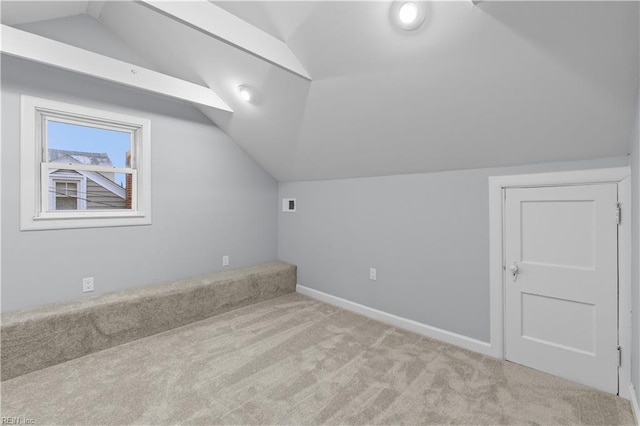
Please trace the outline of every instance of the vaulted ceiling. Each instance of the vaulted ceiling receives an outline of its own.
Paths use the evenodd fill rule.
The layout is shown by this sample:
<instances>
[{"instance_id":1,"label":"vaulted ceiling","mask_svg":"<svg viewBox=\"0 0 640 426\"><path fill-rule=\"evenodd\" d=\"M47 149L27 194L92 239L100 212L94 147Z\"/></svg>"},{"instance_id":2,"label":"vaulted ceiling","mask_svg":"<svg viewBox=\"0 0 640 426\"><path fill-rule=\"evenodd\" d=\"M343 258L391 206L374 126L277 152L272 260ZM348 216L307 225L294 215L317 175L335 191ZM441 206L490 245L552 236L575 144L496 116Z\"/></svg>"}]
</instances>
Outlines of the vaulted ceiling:
<instances>
[{"instance_id":1,"label":"vaulted ceiling","mask_svg":"<svg viewBox=\"0 0 640 426\"><path fill-rule=\"evenodd\" d=\"M623 155L628 152L637 100L638 72L638 2L482 2L475 6L470 1L427 2L428 18L419 31L407 32L397 29L390 21L390 1L300 1L214 2L221 8L285 42L311 76L311 81L136 2L2 2L2 22L71 44L154 69L214 89L235 112L198 107L279 181L327 179L513 165ZM236 90L240 83L254 88L259 96L253 105L240 99ZM61 31L54 21L38 22L81 14L88 15Z\"/></svg>"}]
</instances>

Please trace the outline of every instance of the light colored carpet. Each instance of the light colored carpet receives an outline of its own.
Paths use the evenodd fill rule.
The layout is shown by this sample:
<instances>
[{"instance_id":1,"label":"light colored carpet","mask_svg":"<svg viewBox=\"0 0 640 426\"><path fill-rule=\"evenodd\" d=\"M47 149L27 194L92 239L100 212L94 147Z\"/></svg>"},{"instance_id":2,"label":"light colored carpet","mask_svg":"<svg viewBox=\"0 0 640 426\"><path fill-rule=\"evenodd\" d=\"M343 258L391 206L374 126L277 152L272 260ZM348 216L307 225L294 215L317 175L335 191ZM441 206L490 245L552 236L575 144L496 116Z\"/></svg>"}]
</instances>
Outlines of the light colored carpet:
<instances>
[{"instance_id":1,"label":"light colored carpet","mask_svg":"<svg viewBox=\"0 0 640 426\"><path fill-rule=\"evenodd\" d=\"M1 384L2 415L31 419L38 424L412 424L634 424L629 401L524 367L490 358L394 328L293 293L192 324L95 353L6 381Z\"/></svg>"}]
</instances>

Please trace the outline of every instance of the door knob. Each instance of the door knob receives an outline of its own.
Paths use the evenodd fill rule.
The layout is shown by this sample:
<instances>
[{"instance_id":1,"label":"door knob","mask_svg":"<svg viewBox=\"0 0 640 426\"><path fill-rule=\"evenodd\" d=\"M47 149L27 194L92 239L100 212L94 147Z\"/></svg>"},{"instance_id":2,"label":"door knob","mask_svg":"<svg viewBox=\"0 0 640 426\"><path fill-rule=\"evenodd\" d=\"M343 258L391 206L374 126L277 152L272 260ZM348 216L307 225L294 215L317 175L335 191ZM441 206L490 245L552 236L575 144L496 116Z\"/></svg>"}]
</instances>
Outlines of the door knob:
<instances>
[{"instance_id":1,"label":"door knob","mask_svg":"<svg viewBox=\"0 0 640 426\"><path fill-rule=\"evenodd\" d=\"M515 260L511 266L510 265L510 269L512 276L512 278L514 282L516 281L519 273L519 269L516 261Z\"/></svg>"}]
</instances>

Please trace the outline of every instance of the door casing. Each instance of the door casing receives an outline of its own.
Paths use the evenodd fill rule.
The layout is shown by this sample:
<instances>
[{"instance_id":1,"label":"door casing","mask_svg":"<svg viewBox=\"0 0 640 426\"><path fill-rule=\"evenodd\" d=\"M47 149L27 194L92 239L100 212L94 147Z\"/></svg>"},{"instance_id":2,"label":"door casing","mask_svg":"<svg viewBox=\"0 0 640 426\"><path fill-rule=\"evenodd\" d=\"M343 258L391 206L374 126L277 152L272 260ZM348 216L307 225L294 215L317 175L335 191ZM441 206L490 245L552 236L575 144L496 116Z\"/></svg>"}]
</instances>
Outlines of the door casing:
<instances>
[{"instance_id":1,"label":"door casing","mask_svg":"<svg viewBox=\"0 0 640 426\"><path fill-rule=\"evenodd\" d=\"M631 191L629 167L585 170L562 172L529 174L506 176L489 177L490 246L490 352L496 358L505 359L504 334L504 276L504 193L507 188L518 188L579 185L603 183L616 183L618 188L618 198L622 211L621 222L618 228L618 342L622 349L622 362L618 372L619 381L618 394L628 399L630 395L631 373L631 242ZM615 211L612 207L612 220L615 220Z\"/></svg>"}]
</instances>

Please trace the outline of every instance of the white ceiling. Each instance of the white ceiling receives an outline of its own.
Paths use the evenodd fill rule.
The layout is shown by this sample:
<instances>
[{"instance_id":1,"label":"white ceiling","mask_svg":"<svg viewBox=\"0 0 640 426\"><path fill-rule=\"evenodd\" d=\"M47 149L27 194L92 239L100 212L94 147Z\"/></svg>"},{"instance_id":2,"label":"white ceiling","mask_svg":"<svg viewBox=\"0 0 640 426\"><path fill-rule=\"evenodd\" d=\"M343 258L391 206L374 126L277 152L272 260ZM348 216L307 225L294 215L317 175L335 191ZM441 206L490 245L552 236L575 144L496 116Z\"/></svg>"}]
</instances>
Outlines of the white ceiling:
<instances>
[{"instance_id":1,"label":"white ceiling","mask_svg":"<svg viewBox=\"0 0 640 426\"><path fill-rule=\"evenodd\" d=\"M285 181L370 176L524 164L623 155L629 149L638 82L638 2L484 2L474 7L471 2L428 2L429 16L420 31L405 33L390 25L389 2L300 2L216 2L216 4L287 43L313 77L311 82L175 21L140 4L131 2L105 2L98 17L100 23L127 46L122 51L135 51L152 68L214 89L234 110L234 114L201 109L279 181ZM2 1L2 23L15 24L86 12L88 2L47 2L46 10ZM251 85L259 91L259 102L253 106L237 99L237 84Z\"/></svg>"},{"instance_id":2,"label":"white ceiling","mask_svg":"<svg viewBox=\"0 0 640 426\"><path fill-rule=\"evenodd\" d=\"M2 14L2 23L9 25L21 24L49 19L52 19L86 13L89 1L62 2L40 1L3 1L0 5L0 11Z\"/></svg>"}]
</instances>

